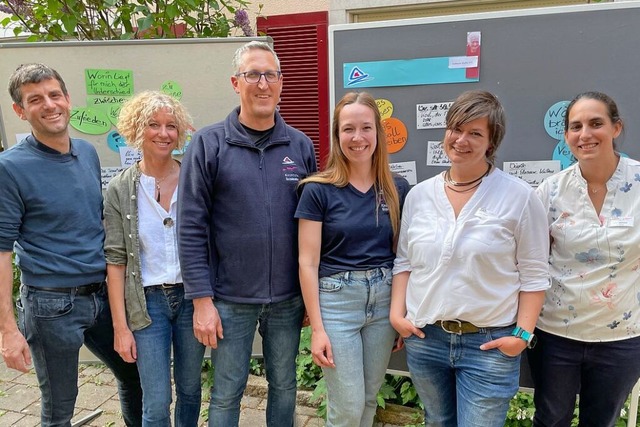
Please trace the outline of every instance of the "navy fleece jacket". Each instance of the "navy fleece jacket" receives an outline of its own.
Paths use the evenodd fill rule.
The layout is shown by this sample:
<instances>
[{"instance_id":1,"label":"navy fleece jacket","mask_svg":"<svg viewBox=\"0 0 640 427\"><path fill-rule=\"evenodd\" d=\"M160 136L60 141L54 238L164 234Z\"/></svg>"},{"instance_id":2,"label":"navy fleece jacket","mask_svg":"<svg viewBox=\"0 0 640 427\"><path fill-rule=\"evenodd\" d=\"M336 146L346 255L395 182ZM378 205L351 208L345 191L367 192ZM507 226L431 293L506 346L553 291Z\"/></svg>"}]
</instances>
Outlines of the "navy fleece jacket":
<instances>
[{"instance_id":1,"label":"navy fleece jacket","mask_svg":"<svg viewBox=\"0 0 640 427\"><path fill-rule=\"evenodd\" d=\"M178 209L178 234L179 252L186 297L191 299L210 296L238 303L260 304L281 302L299 295L297 223L294 217L298 199L296 190L299 180L316 171L315 156L312 141L301 132L287 125L276 111L274 131L262 151L257 148L238 120L238 107L223 121L204 128L195 133L184 157L181 169Z\"/></svg>"}]
</instances>

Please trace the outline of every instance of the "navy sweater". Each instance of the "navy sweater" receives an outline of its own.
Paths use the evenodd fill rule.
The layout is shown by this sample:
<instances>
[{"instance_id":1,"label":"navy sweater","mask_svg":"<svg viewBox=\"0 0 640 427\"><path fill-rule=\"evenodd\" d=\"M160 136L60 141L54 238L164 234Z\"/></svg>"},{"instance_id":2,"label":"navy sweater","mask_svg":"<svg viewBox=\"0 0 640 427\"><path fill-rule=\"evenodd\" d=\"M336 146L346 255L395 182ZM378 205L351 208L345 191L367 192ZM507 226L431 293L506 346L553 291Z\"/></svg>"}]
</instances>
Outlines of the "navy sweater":
<instances>
[{"instance_id":1,"label":"navy sweater","mask_svg":"<svg viewBox=\"0 0 640 427\"><path fill-rule=\"evenodd\" d=\"M22 283L38 287L74 287L104 280L106 267L103 251L104 232L102 221L102 198L99 160L95 148L87 142L79 139L72 139L70 153L61 154L40 143L32 135L11 149L0 154L0 250L5 252L15 250L22 275Z\"/></svg>"},{"instance_id":2,"label":"navy sweater","mask_svg":"<svg viewBox=\"0 0 640 427\"><path fill-rule=\"evenodd\" d=\"M297 223L294 218L297 201L296 189L299 180L316 171L314 151L311 140L301 132L287 125L276 112L275 127L263 150L257 149L238 119L239 107L223 121L204 128L195 133L184 157L181 169L178 209L178 234L179 252L186 297L191 299L210 296L238 303L260 304L282 302L300 294L297 257Z\"/></svg>"}]
</instances>

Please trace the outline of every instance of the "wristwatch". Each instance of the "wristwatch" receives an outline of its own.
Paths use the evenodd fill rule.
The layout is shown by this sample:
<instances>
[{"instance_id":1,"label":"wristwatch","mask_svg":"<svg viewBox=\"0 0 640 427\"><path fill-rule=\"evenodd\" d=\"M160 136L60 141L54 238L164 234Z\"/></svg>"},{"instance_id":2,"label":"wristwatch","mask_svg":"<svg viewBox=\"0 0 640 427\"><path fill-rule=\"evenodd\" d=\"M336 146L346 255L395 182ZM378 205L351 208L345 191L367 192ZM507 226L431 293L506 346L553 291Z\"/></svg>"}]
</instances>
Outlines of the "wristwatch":
<instances>
[{"instance_id":1,"label":"wristwatch","mask_svg":"<svg viewBox=\"0 0 640 427\"><path fill-rule=\"evenodd\" d=\"M527 348L531 349L535 346L537 342L537 338L534 334L529 332L525 330L519 326L516 326L511 335L517 337L523 340L527 343Z\"/></svg>"}]
</instances>

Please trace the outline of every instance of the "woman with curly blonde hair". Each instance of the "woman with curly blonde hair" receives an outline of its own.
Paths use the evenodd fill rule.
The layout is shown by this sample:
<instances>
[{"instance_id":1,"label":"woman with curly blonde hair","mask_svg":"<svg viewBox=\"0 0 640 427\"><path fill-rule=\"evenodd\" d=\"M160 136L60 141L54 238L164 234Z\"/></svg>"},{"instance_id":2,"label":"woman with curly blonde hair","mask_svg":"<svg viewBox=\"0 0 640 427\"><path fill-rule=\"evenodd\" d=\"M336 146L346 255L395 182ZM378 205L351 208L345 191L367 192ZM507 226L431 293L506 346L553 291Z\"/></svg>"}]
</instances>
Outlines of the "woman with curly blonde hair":
<instances>
[{"instance_id":1,"label":"woman with curly blonde hair","mask_svg":"<svg viewBox=\"0 0 640 427\"><path fill-rule=\"evenodd\" d=\"M139 94L124 104L120 112L118 129L129 145L142 150L142 159L113 179L109 184L105 198L106 250L109 298L115 334L115 349L125 361L138 364L143 392L143 426L170 426L171 382L171 351L173 348L174 372L177 398L174 417L175 426L197 426L201 399L201 384L200 375L204 349L193 334L193 302L185 299L177 250L176 227L177 196L180 163L172 158L172 152L184 145L190 124L190 118L183 106L175 99L163 93L147 91Z\"/></svg>"}]
</instances>

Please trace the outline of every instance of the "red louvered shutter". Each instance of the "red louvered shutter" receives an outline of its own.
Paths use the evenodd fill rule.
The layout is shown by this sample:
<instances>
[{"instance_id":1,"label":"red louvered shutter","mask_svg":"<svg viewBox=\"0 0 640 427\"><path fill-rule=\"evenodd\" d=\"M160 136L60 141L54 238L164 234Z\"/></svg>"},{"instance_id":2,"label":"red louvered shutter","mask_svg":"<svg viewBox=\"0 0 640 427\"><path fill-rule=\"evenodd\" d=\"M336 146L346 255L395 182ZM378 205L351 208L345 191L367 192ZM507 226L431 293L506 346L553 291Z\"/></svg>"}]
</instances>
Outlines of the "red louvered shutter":
<instances>
[{"instance_id":1,"label":"red louvered shutter","mask_svg":"<svg viewBox=\"0 0 640 427\"><path fill-rule=\"evenodd\" d=\"M280 113L288 124L300 130L310 137L314 144L318 165L323 169L329 149L328 49L327 45L328 29L328 12L313 12L309 13L260 17L257 21L258 33L270 36L274 41L274 47L279 57L284 78L284 84L280 105Z\"/></svg>"}]
</instances>

